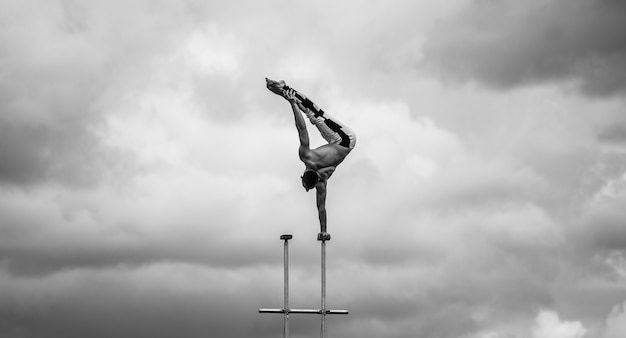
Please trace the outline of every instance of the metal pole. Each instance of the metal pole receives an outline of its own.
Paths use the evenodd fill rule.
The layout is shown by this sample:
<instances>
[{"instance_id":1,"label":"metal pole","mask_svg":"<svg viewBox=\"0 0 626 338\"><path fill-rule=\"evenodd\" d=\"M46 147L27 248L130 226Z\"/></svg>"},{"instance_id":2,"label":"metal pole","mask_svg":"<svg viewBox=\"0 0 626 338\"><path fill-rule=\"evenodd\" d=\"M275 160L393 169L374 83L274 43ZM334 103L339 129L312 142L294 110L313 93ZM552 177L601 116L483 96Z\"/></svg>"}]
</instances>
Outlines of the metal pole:
<instances>
[{"instance_id":1,"label":"metal pole","mask_svg":"<svg viewBox=\"0 0 626 338\"><path fill-rule=\"evenodd\" d=\"M327 312L326 305L326 241L330 239L330 234L324 232L319 233L317 238L321 243L321 312L321 338L326 338L326 323L325 321Z\"/></svg>"},{"instance_id":2,"label":"metal pole","mask_svg":"<svg viewBox=\"0 0 626 338\"><path fill-rule=\"evenodd\" d=\"M281 239L284 240L284 308L283 306L284 312L284 338L289 338L289 323L288 325L289 317L289 271L288 266L289 268L288 245L288 240L292 238L292 235L285 234L280 236Z\"/></svg>"},{"instance_id":3,"label":"metal pole","mask_svg":"<svg viewBox=\"0 0 626 338\"><path fill-rule=\"evenodd\" d=\"M330 234L324 232L318 234L318 240L321 241L321 309L289 309L289 297L288 258L288 240L292 238L292 235L283 235L280 237L284 242L284 307L281 309L273 309L263 308L259 309L259 313L282 313L284 316L284 338L288 338L289 332L288 321L289 313L314 314L321 314L321 338L326 338L327 335L325 319L327 314L348 314L348 310L330 310L326 308L326 241L330 241Z\"/></svg>"},{"instance_id":4,"label":"metal pole","mask_svg":"<svg viewBox=\"0 0 626 338\"><path fill-rule=\"evenodd\" d=\"M326 315L326 244L324 240L321 243L321 308L322 312L321 317L321 338L326 338L326 327L325 323Z\"/></svg>"}]
</instances>

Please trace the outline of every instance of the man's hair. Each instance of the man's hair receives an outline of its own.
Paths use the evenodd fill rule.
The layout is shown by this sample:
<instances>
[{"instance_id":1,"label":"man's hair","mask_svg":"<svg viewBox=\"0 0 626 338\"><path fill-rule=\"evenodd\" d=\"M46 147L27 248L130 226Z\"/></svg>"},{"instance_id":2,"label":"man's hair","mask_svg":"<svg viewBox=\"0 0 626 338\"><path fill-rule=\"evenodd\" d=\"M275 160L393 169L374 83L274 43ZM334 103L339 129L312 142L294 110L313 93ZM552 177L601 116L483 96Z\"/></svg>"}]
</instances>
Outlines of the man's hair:
<instances>
[{"instance_id":1,"label":"man's hair","mask_svg":"<svg viewBox=\"0 0 626 338\"><path fill-rule=\"evenodd\" d=\"M307 169L303 174L301 178L302 178L302 183L304 187L308 190L314 188L319 181L319 176L317 172L313 170L309 169Z\"/></svg>"}]
</instances>

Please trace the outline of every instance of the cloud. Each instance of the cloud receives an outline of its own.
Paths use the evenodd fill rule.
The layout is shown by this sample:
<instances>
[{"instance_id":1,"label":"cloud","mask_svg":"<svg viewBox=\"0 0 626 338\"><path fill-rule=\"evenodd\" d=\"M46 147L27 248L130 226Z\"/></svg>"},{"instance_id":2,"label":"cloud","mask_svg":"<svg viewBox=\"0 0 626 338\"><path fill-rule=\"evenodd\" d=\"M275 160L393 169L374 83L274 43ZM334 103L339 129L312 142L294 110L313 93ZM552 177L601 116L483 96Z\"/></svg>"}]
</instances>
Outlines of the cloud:
<instances>
[{"instance_id":1,"label":"cloud","mask_svg":"<svg viewBox=\"0 0 626 338\"><path fill-rule=\"evenodd\" d=\"M513 1L475 1L457 16L440 24L428 38L425 48L425 62L434 66L443 77L465 81L475 81L496 89L508 89L523 86L551 83L573 83L579 86L584 93L595 96L623 95L626 88L625 66L626 62L626 41L622 33L626 28L623 18L626 12L626 7L622 2L607 0L590 2L582 1L546 0L525 4Z\"/></svg>"},{"instance_id":2,"label":"cloud","mask_svg":"<svg viewBox=\"0 0 626 338\"><path fill-rule=\"evenodd\" d=\"M612 309L606 322L606 329L605 333L604 338L612 338L623 337L626 333L626 317L625 304L620 304L622 305L617 305Z\"/></svg>"},{"instance_id":3,"label":"cloud","mask_svg":"<svg viewBox=\"0 0 626 338\"><path fill-rule=\"evenodd\" d=\"M260 292L260 285L280 283L280 267L270 267L248 270L216 269L180 264L151 264L133 268L122 266L103 269L73 269L62 271L41 278L13 277L0 270L0 293L4 297L0 310L3 315L0 324L0 331L4 337L62 337L87 335L91 337L138 337L168 337L181 334L187 337L197 337L209 335L231 336L244 336L251 332L263 337L272 336L274 327L271 321L264 321L257 313L258 308L272 304L280 297L279 289ZM241 274L254 275L254 279L241 278Z\"/></svg>"},{"instance_id":4,"label":"cloud","mask_svg":"<svg viewBox=\"0 0 626 338\"><path fill-rule=\"evenodd\" d=\"M598 139L602 142L607 150L618 153L626 153L626 125L620 123L616 123L608 126L603 130L600 131L598 135Z\"/></svg>"},{"instance_id":5,"label":"cloud","mask_svg":"<svg viewBox=\"0 0 626 338\"><path fill-rule=\"evenodd\" d=\"M0 124L1 146L0 182L7 184L23 184L51 182L82 186L95 184L108 163L107 153L100 145L93 132L106 112L102 108L111 97L106 95L130 77L137 77L138 63L151 59L166 49L176 31L168 31L177 16L176 8L171 8L171 15L154 21L149 15L136 19L130 19L131 12L113 3L86 6L71 2L52 2L46 3L9 1L2 4L3 25L0 40L3 47L2 74L0 78L0 91L2 96ZM118 24L114 30L109 24L114 18ZM143 2L135 2L130 7L136 6L140 9Z\"/></svg>"},{"instance_id":6,"label":"cloud","mask_svg":"<svg viewBox=\"0 0 626 338\"><path fill-rule=\"evenodd\" d=\"M603 254L616 250L623 250L626 246L624 239L623 220L626 216L622 207L621 207L626 199L626 171L619 176L606 178L594 193L590 199L584 206L579 230L581 239Z\"/></svg>"},{"instance_id":7,"label":"cloud","mask_svg":"<svg viewBox=\"0 0 626 338\"><path fill-rule=\"evenodd\" d=\"M585 336L586 330L580 322L572 321L562 321L559 317L557 313L545 310L540 310L537 316L535 324L532 330L533 338L581 338Z\"/></svg>"},{"instance_id":8,"label":"cloud","mask_svg":"<svg viewBox=\"0 0 626 338\"><path fill-rule=\"evenodd\" d=\"M319 248L314 194L303 191L298 180L303 167L297 156L297 135L288 103L264 89L264 76L283 78L357 133L358 145L331 179L327 201L330 233L328 271L329 307L350 309L350 315L330 319L332 335L402 337L527 337L534 321L537 332L596 333L620 294L625 254L621 237L624 168L622 138L623 102L616 98L588 98L569 91L558 79L584 79L575 66L557 65L517 83L514 75L496 76L495 85L506 87L548 81L556 87L535 87L506 92L468 86L448 87L412 68L425 40L436 41L424 31L436 21L462 18L457 29L483 14L466 9L467 0L432 2L399 1L392 6L358 1L332 2L235 1L231 2L183 1L171 3L138 0L89 3L8 1L2 4L0 83L0 299L0 335L9 337L66 336L243 336L280 334L281 316L258 315L257 307L280 307L282 290L282 233L294 234L291 248L292 306L313 308L319 304ZM505 2L501 21L479 20L498 29L494 44L507 37L528 36L521 53L556 55L541 39L557 2L542 2L547 14L537 13L539 5ZM318 318L293 316L293 334L314 335L319 331ZM555 308L581 321L564 321L550 311L535 318L536 308ZM577 1L563 7L581 21L580 5ZM521 22L532 17L541 23L525 31ZM315 130L310 129L313 145L324 144ZM494 2L472 3L487 10ZM577 21L554 24L578 26Z\"/></svg>"},{"instance_id":9,"label":"cloud","mask_svg":"<svg viewBox=\"0 0 626 338\"><path fill-rule=\"evenodd\" d=\"M463 336L463 338L502 338L509 337L528 336L534 338L582 338L587 335L587 331L580 321L571 321L561 320L558 314L554 311L542 309L536 315L528 332L520 333L512 333L511 329L524 324L518 323L514 320L508 323L499 322L496 329L491 329L481 330L477 332Z\"/></svg>"}]
</instances>

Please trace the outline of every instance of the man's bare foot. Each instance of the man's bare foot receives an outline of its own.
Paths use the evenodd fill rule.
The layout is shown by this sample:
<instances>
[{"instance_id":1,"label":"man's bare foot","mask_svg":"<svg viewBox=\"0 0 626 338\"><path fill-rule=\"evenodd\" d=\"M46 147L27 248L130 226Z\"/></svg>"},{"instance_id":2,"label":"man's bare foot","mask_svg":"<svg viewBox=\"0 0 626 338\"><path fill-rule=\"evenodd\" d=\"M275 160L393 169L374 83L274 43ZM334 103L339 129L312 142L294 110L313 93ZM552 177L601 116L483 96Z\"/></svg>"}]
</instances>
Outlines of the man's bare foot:
<instances>
[{"instance_id":1,"label":"man's bare foot","mask_svg":"<svg viewBox=\"0 0 626 338\"><path fill-rule=\"evenodd\" d=\"M277 81L269 79L270 78L265 78L266 80L266 87L271 91L276 94L284 97L284 95L283 90L285 86L285 82L282 80Z\"/></svg>"}]
</instances>

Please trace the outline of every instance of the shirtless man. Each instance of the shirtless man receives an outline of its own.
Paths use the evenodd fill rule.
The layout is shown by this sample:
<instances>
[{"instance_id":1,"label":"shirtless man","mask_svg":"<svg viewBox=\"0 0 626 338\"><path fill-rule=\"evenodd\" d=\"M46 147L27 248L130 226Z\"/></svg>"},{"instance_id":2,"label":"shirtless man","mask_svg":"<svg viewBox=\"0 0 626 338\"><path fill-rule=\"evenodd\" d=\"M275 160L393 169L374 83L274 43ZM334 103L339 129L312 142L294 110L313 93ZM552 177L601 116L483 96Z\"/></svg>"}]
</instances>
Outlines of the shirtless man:
<instances>
[{"instance_id":1,"label":"shirtless man","mask_svg":"<svg viewBox=\"0 0 626 338\"><path fill-rule=\"evenodd\" d=\"M325 206L327 181L338 166L352 150L356 143L356 137L353 131L320 109L303 94L286 85L284 81L276 81L266 78L266 86L272 92L283 97L290 103L294 114L296 128L298 132L300 141L299 154L300 160L305 164L305 171L301 177L303 186L307 191L316 188L316 197L320 226L320 232L317 240L330 240L330 236L327 232L326 219L326 210ZM306 115L312 124L316 126L322 136L329 143L314 149L310 149L308 133L304 119L300 111Z\"/></svg>"}]
</instances>

